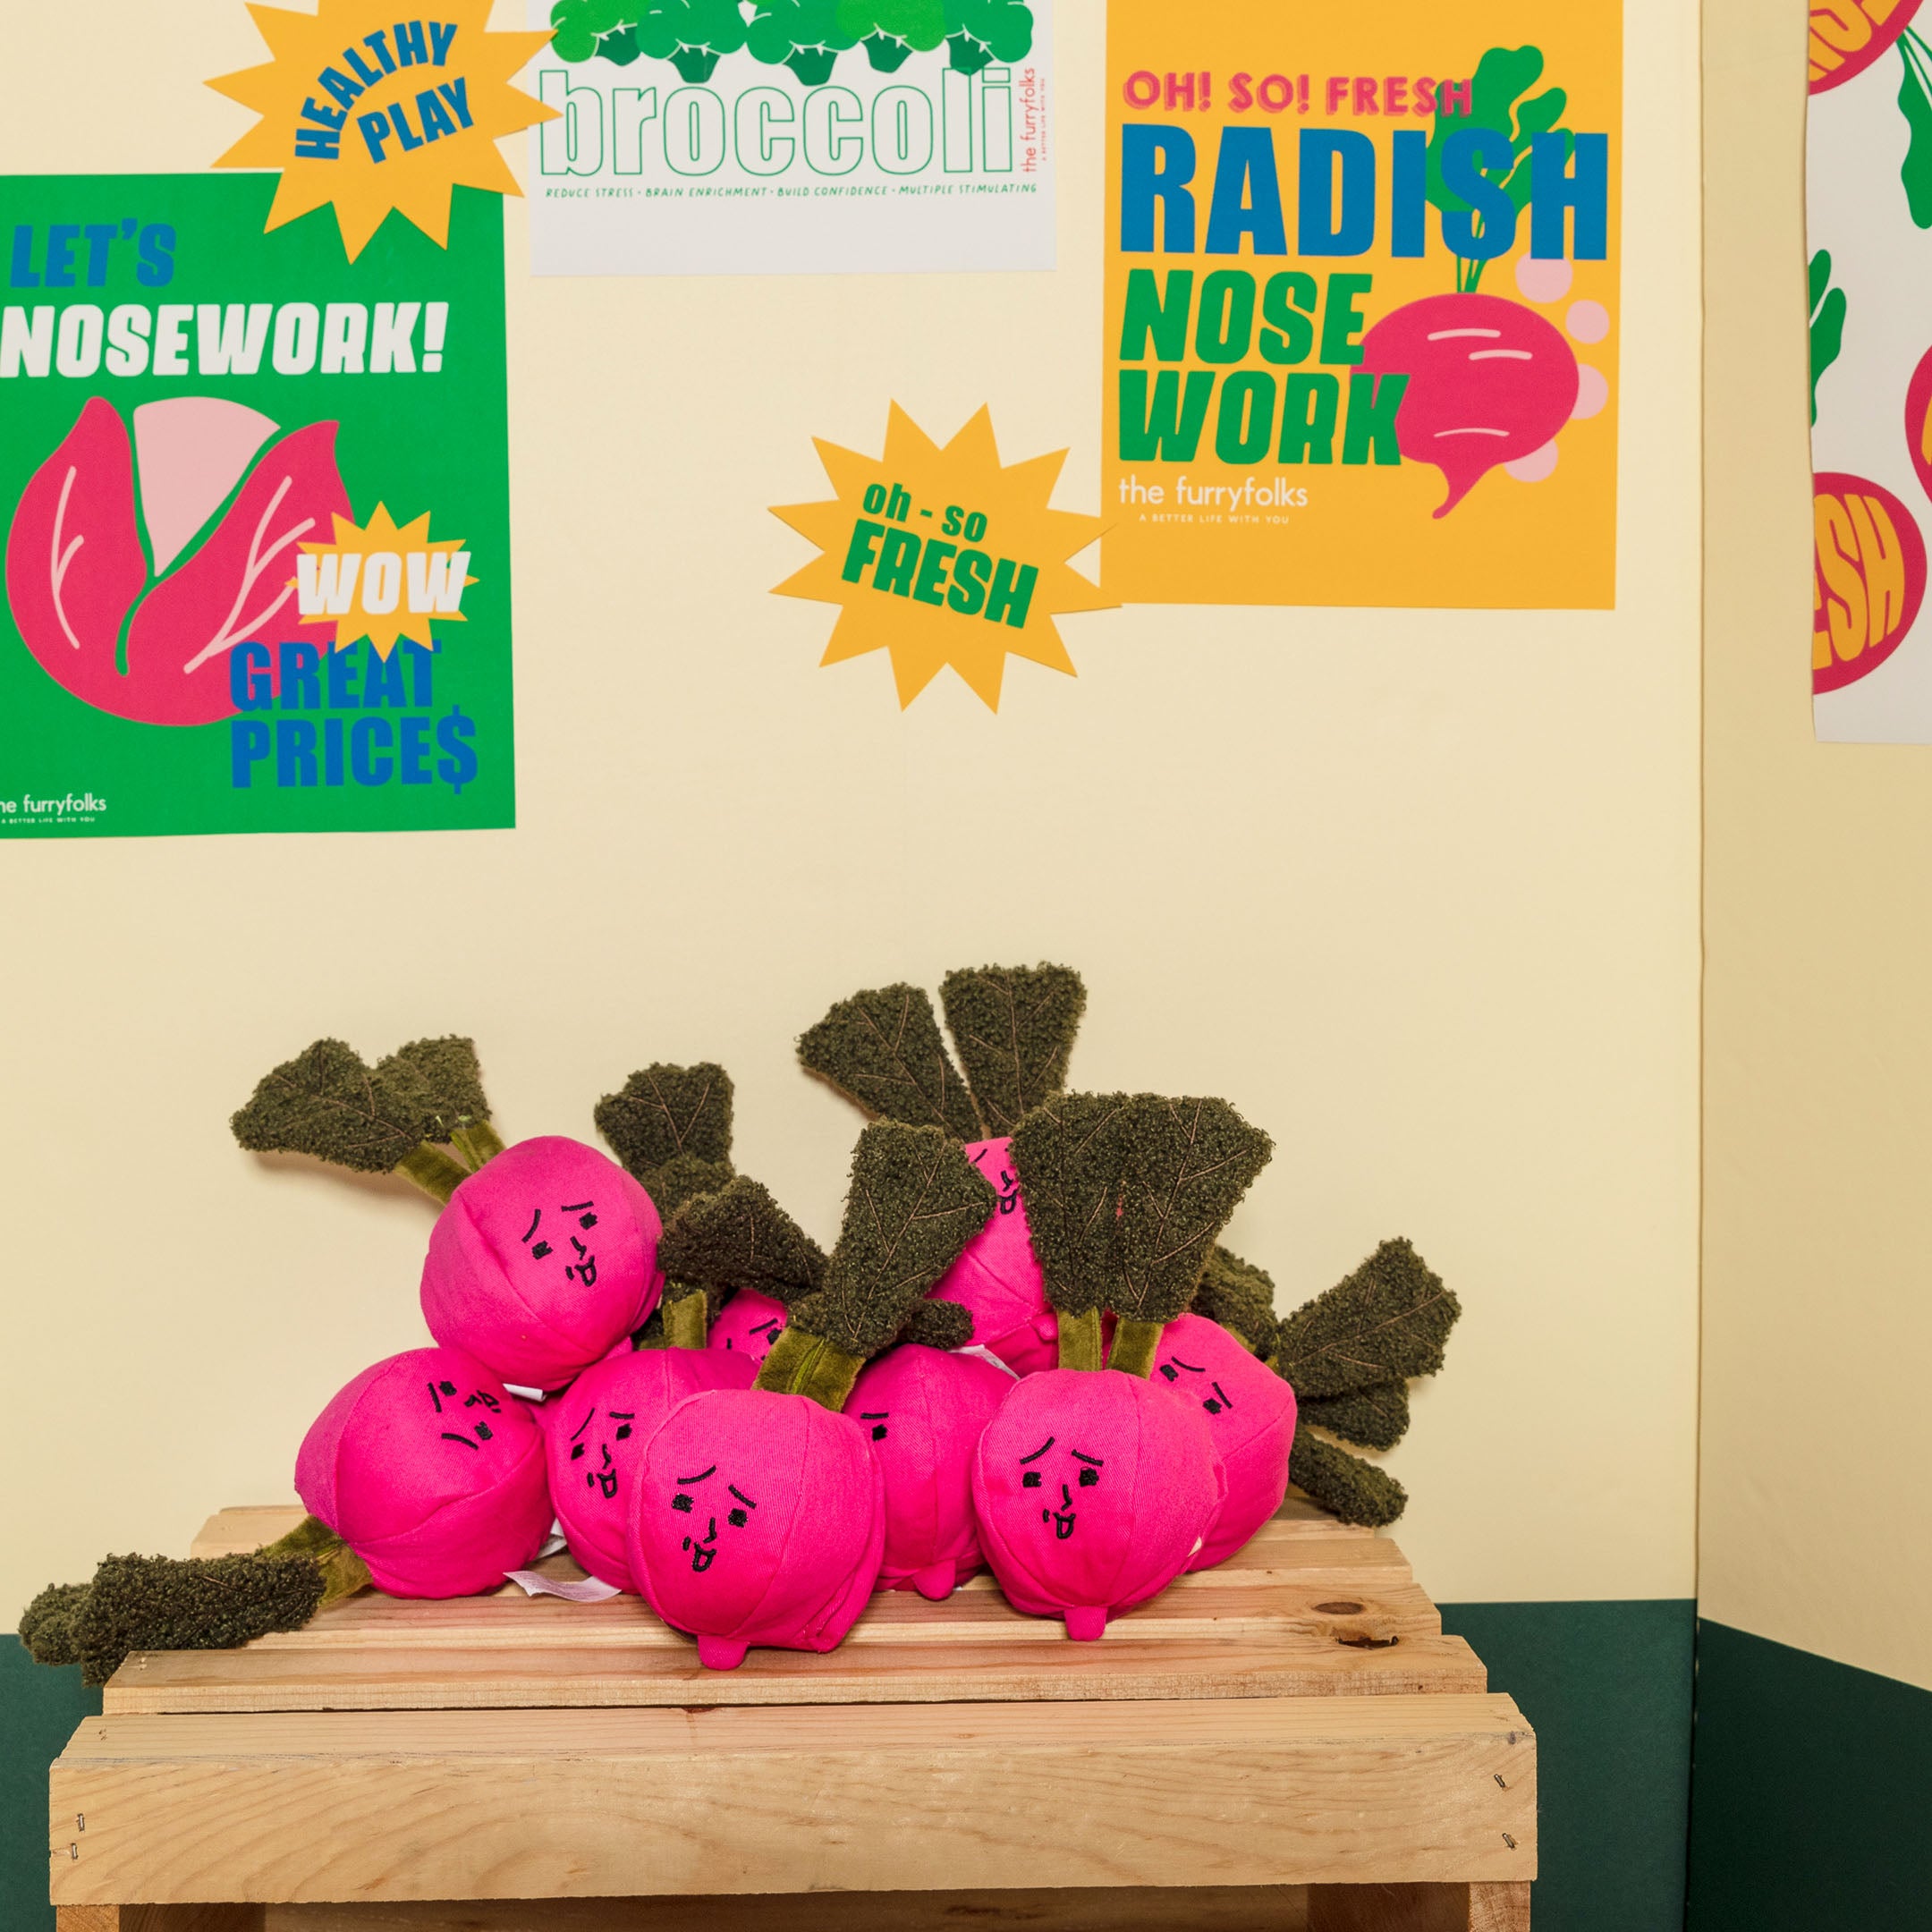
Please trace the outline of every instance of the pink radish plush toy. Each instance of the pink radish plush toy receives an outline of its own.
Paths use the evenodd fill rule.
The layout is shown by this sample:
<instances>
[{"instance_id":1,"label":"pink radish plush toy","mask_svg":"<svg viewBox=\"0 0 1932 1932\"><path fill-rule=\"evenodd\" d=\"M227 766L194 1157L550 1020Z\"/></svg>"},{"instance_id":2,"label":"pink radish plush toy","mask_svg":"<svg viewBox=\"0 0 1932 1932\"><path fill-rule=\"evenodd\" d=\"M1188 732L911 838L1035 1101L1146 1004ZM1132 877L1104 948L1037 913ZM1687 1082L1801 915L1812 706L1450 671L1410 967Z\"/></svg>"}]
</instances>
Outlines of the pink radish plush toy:
<instances>
[{"instance_id":1,"label":"pink radish plush toy","mask_svg":"<svg viewBox=\"0 0 1932 1932\"><path fill-rule=\"evenodd\" d=\"M393 1596L443 1598L487 1590L536 1555L551 1521L542 1436L527 1410L480 1363L453 1349L407 1351L364 1370L330 1401L306 1436L296 1462L296 1489L312 1517L335 1533L367 1568L369 1580Z\"/></svg>"},{"instance_id":2,"label":"pink radish plush toy","mask_svg":"<svg viewBox=\"0 0 1932 1932\"><path fill-rule=\"evenodd\" d=\"M631 1504L631 1571L665 1621L696 1636L707 1666L733 1668L751 1644L823 1651L839 1643L877 1581L886 1536L885 1479L866 1428L844 1411L867 1360L896 1340L931 1286L984 1222L993 1204L988 1186L941 1131L876 1123L860 1136L842 1234L816 1286L790 1301L790 1321L762 1365L755 1389L695 1395L675 1408L647 1441ZM767 1287L782 1274L805 1290L816 1251L756 1183L740 1180L721 1194L689 1202L673 1224L669 1266L676 1281L748 1287L755 1267Z\"/></svg>"},{"instance_id":3,"label":"pink radish plush toy","mask_svg":"<svg viewBox=\"0 0 1932 1932\"><path fill-rule=\"evenodd\" d=\"M597 1106L597 1119L624 1157L623 1168L578 1141L545 1136L506 1149L491 1124L472 1042L449 1038L413 1042L370 1068L343 1042L322 1039L267 1076L231 1123L241 1145L258 1151L297 1151L365 1172L400 1172L444 1205L424 1267L420 1294L426 1322L440 1343L464 1350L514 1389L558 1389L648 1322L663 1285L656 1251L664 1216L691 1195L728 1184L732 1092L729 1079L716 1065L647 1067Z\"/></svg>"},{"instance_id":4,"label":"pink radish plush toy","mask_svg":"<svg viewBox=\"0 0 1932 1932\"><path fill-rule=\"evenodd\" d=\"M760 1367L786 1324L787 1313L784 1303L755 1290L741 1289L733 1294L711 1326L709 1347L741 1355L755 1367Z\"/></svg>"},{"instance_id":5,"label":"pink radish plush toy","mask_svg":"<svg viewBox=\"0 0 1932 1932\"><path fill-rule=\"evenodd\" d=\"M1060 1318L1060 1370L1026 1378L1012 1391L979 1444L972 1489L983 1546L1003 1589L1019 1608L1065 1617L1070 1637L1097 1638L1109 1615L1157 1594L1204 1548L1227 1489L1204 1414L1157 1391L1147 1380L1164 1327L1185 1309L1216 1234L1270 1152L1269 1141L1223 1101L1106 1096L1059 1096L1029 1114L1013 1135L1013 1158L1030 1204L1033 1242ZM1101 1368L1102 1308L1119 1316L1107 1368Z\"/></svg>"},{"instance_id":6,"label":"pink radish plush toy","mask_svg":"<svg viewBox=\"0 0 1932 1932\"><path fill-rule=\"evenodd\" d=\"M545 1390L559 1389L641 1326L657 1303L664 1281L656 1258L661 1224L651 1197L623 1169L592 1148L563 1137L538 1137L509 1148L457 1185L432 1232L419 1291L425 1321L439 1343L465 1349L511 1384Z\"/></svg>"},{"instance_id":7,"label":"pink radish plush toy","mask_svg":"<svg viewBox=\"0 0 1932 1932\"><path fill-rule=\"evenodd\" d=\"M878 1579L879 1589L913 1589L931 1600L942 1600L983 1564L971 1501L971 1463L981 1436L1014 1383L1013 1375L982 1358L906 1343L889 1350L860 1373L846 1408L868 1433L885 1477L885 1549Z\"/></svg>"},{"instance_id":8,"label":"pink radish plush toy","mask_svg":"<svg viewBox=\"0 0 1932 1932\"><path fill-rule=\"evenodd\" d=\"M1141 1376L1070 1369L1048 1371L1017 1382L979 1440L971 1478L984 1550L1010 1603L1032 1614L1063 1616L1069 1638L1099 1639L1109 1616L1154 1597L1191 1564L1220 1506L1226 1488L1206 1424L1181 1402L1165 1399Z\"/></svg>"},{"instance_id":9,"label":"pink radish plush toy","mask_svg":"<svg viewBox=\"0 0 1932 1932\"><path fill-rule=\"evenodd\" d=\"M1056 1361L1057 1318L1047 1299L1043 1276L1030 1242L1026 1209L1010 1157L1011 1137L967 1143L963 1151L996 1190L999 1208L933 1292L934 1300L956 1302L970 1315L976 1341L1021 1376L1052 1368Z\"/></svg>"},{"instance_id":10,"label":"pink radish plush toy","mask_svg":"<svg viewBox=\"0 0 1932 1932\"><path fill-rule=\"evenodd\" d=\"M587 1369L569 1388L545 1404L549 1415L546 1436L552 1503L572 1555L588 1574L623 1590L637 1591L627 1552L628 1513L638 1459L651 1431L685 1398L711 1391L750 1388L756 1372L748 1357L704 1348L672 1348L631 1351L627 1348Z\"/></svg>"},{"instance_id":11,"label":"pink radish plush toy","mask_svg":"<svg viewBox=\"0 0 1932 1932\"><path fill-rule=\"evenodd\" d=\"M1297 1411L1294 1390L1225 1329L1198 1314L1185 1313L1165 1326L1157 1346L1149 1387L1197 1410L1208 1421L1209 1436L1224 1476L1224 1494L1201 1548L1188 1560L1188 1569L1204 1569L1220 1563L1245 1545L1280 1506L1286 1493Z\"/></svg>"}]
</instances>

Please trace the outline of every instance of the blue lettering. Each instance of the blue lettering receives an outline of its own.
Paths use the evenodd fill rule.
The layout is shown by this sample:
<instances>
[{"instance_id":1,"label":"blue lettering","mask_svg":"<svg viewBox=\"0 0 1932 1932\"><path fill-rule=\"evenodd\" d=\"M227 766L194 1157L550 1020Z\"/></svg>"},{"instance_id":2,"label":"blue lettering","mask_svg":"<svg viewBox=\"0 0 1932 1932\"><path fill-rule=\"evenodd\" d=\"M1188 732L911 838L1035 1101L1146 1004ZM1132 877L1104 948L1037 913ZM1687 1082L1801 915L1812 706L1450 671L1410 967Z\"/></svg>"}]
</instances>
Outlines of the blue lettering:
<instances>
[{"instance_id":1,"label":"blue lettering","mask_svg":"<svg viewBox=\"0 0 1932 1932\"><path fill-rule=\"evenodd\" d=\"M362 718L356 721L351 734L351 763L352 774L357 783L366 786L381 786L388 782L393 767L389 758L377 758L373 754L377 750L387 750L394 741L392 728L387 720L380 718Z\"/></svg>"},{"instance_id":2,"label":"blue lettering","mask_svg":"<svg viewBox=\"0 0 1932 1932\"><path fill-rule=\"evenodd\" d=\"M280 706L284 711L320 708L322 701L318 672L321 656L316 645L305 640L284 641L280 647Z\"/></svg>"},{"instance_id":3,"label":"blue lettering","mask_svg":"<svg viewBox=\"0 0 1932 1932\"><path fill-rule=\"evenodd\" d=\"M1223 132L1216 172L1206 243L1207 253L1239 255L1243 235L1251 235L1255 255L1285 255L1287 248L1273 133L1269 128L1227 128Z\"/></svg>"},{"instance_id":4,"label":"blue lettering","mask_svg":"<svg viewBox=\"0 0 1932 1932\"><path fill-rule=\"evenodd\" d=\"M1607 252L1608 141L1605 133L1576 134L1574 174L1565 173L1564 136L1553 132L1533 136L1531 146L1531 256L1560 258L1564 253L1564 210L1574 208L1574 258L1580 260L1604 260Z\"/></svg>"},{"instance_id":5,"label":"blue lettering","mask_svg":"<svg viewBox=\"0 0 1932 1932\"><path fill-rule=\"evenodd\" d=\"M1196 171L1196 148L1191 136L1181 127L1134 123L1123 126L1121 247L1126 252L1153 252L1155 246L1155 209L1157 202L1163 209L1163 251L1191 254L1195 249L1195 199L1189 188Z\"/></svg>"},{"instance_id":6,"label":"blue lettering","mask_svg":"<svg viewBox=\"0 0 1932 1932\"><path fill-rule=\"evenodd\" d=\"M231 699L239 710L249 711L268 708L273 703L270 655L265 644L250 641L233 646L229 654Z\"/></svg>"},{"instance_id":7,"label":"blue lettering","mask_svg":"<svg viewBox=\"0 0 1932 1932\"><path fill-rule=\"evenodd\" d=\"M1377 153L1370 137L1355 131L1303 128L1301 131L1298 221L1298 250L1302 257L1359 256L1368 251L1375 240ZM1335 175L1340 165L1340 211L1335 211Z\"/></svg>"},{"instance_id":8,"label":"blue lettering","mask_svg":"<svg viewBox=\"0 0 1932 1932\"><path fill-rule=\"evenodd\" d=\"M250 787L253 766L267 755L270 745L270 731L267 723L258 719L235 718L231 724L231 758L232 784L234 788L246 789Z\"/></svg>"},{"instance_id":9,"label":"blue lettering","mask_svg":"<svg viewBox=\"0 0 1932 1932\"><path fill-rule=\"evenodd\" d=\"M1444 211L1443 235L1449 250L1462 259L1487 261L1503 255L1513 244L1517 208L1498 181L1492 181L1481 172L1484 163L1504 172L1513 164L1513 150L1506 132L1479 126L1457 129L1444 140L1441 165L1442 183L1451 196L1469 205L1459 212ZM1562 225L1561 206L1555 218Z\"/></svg>"}]
</instances>

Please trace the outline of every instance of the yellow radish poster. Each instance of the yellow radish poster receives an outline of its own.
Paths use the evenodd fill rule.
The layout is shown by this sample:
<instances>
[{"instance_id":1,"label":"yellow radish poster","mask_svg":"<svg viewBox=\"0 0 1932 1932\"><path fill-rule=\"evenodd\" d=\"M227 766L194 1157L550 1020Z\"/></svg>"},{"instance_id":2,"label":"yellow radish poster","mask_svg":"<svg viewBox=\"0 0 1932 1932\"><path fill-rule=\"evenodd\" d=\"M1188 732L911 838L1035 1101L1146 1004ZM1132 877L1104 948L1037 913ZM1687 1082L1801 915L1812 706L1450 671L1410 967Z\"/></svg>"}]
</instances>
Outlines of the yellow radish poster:
<instances>
[{"instance_id":1,"label":"yellow radish poster","mask_svg":"<svg viewBox=\"0 0 1932 1932\"><path fill-rule=\"evenodd\" d=\"M1621 9L1613 0L1446 5L1394 0L1370 10L1285 11L1266 0L1180 9L1159 0L1112 0L1107 17L1108 172L1103 493L1105 589L1123 602L1595 608L1615 603Z\"/></svg>"}]
</instances>

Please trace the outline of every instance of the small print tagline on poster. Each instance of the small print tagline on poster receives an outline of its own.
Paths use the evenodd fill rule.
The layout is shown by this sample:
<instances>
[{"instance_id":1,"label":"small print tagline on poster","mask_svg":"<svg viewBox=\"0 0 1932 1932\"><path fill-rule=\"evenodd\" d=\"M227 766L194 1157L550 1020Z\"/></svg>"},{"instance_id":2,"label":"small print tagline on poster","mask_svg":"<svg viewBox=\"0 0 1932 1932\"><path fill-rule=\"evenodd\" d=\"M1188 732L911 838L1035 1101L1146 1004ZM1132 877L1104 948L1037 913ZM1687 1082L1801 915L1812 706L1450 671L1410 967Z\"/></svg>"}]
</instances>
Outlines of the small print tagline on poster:
<instances>
[{"instance_id":1,"label":"small print tagline on poster","mask_svg":"<svg viewBox=\"0 0 1932 1932\"><path fill-rule=\"evenodd\" d=\"M530 135L531 265L538 275L895 273L1050 269L1056 264L1050 0L764 0L756 9L721 0L530 0L530 23L555 32L523 80L556 115Z\"/></svg>"}]
</instances>

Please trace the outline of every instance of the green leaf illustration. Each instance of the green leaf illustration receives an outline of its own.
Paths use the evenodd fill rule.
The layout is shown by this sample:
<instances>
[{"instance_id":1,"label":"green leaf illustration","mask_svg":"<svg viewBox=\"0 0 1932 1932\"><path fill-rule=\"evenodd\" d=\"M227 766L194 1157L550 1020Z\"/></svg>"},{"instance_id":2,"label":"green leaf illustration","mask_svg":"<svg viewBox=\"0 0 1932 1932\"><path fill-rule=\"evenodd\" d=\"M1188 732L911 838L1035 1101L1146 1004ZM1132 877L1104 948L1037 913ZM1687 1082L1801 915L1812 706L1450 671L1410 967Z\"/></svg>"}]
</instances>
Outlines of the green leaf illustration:
<instances>
[{"instance_id":1,"label":"green leaf illustration","mask_svg":"<svg viewBox=\"0 0 1932 1932\"><path fill-rule=\"evenodd\" d=\"M1457 131L1479 126L1499 134L1509 148L1507 160L1485 159L1478 165L1481 176L1503 189L1519 213L1528 205L1533 188L1531 145L1536 135L1554 132L1563 135L1565 163L1573 152L1574 134L1558 124L1567 105L1565 91L1554 88L1524 99L1544 73L1544 55L1538 47L1491 47L1484 53L1472 77L1469 114L1438 112L1426 157L1427 199L1446 213L1465 213L1470 204L1449 190L1442 175L1444 144ZM1462 292L1479 288L1485 262L1459 257L1456 286Z\"/></svg>"},{"instance_id":2,"label":"green leaf illustration","mask_svg":"<svg viewBox=\"0 0 1932 1932\"><path fill-rule=\"evenodd\" d=\"M1817 420L1817 394L1818 380L1840 355L1848 302L1843 290L1829 287L1833 265L1829 252L1821 249L1811 258L1808 272L1809 304L1810 392L1810 419L1814 426Z\"/></svg>"},{"instance_id":3,"label":"green leaf illustration","mask_svg":"<svg viewBox=\"0 0 1932 1932\"><path fill-rule=\"evenodd\" d=\"M1898 100L1910 131L1909 146L1900 173L1912 221L1921 229L1932 228L1932 50L1922 38L1908 27L1897 42L1903 69Z\"/></svg>"}]
</instances>

